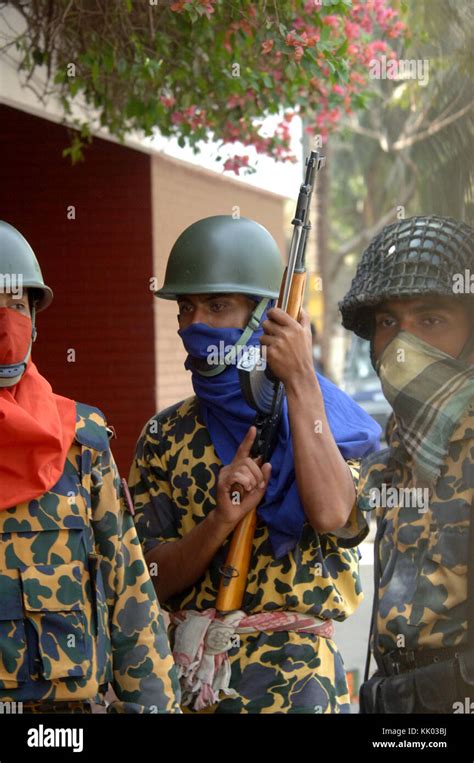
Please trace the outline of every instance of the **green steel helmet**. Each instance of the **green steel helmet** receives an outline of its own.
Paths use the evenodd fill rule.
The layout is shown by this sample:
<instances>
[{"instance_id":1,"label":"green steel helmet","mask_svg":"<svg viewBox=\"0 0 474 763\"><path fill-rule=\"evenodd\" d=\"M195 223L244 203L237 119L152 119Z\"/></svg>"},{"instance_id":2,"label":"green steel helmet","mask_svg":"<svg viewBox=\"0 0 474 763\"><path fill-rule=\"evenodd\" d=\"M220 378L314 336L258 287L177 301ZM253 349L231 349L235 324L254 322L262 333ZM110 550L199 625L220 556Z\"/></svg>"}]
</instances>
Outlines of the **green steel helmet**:
<instances>
[{"instance_id":1,"label":"green steel helmet","mask_svg":"<svg viewBox=\"0 0 474 763\"><path fill-rule=\"evenodd\" d=\"M244 217L236 219L229 215L218 215L199 220L183 231L172 248L167 265L164 286L155 292L156 296L167 299L176 299L180 294L238 293L259 297L278 298L283 270L283 263L277 244L269 232L259 223Z\"/></svg>"},{"instance_id":2,"label":"green steel helmet","mask_svg":"<svg viewBox=\"0 0 474 763\"><path fill-rule=\"evenodd\" d=\"M34 290L36 299L36 312L44 309L49 306L53 298L53 291L45 284L38 261L30 245L20 232L6 221L0 221L0 275L5 280L8 275L20 280L23 287Z\"/></svg>"},{"instance_id":3,"label":"green steel helmet","mask_svg":"<svg viewBox=\"0 0 474 763\"><path fill-rule=\"evenodd\" d=\"M434 216L414 216L387 226L373 240L364 252L349 290L339 305L342 315L342 323L345 328L354 332L363 338L370 340L373 328L373 311L375 306L388 299L399 298L409 298L431 294L449 296L457 296L453 287L454 279L473 268L473 229L464 223L450 218ZM468 292L459 297L472 300L473 294Z\"/></svg>"}]
</instances>

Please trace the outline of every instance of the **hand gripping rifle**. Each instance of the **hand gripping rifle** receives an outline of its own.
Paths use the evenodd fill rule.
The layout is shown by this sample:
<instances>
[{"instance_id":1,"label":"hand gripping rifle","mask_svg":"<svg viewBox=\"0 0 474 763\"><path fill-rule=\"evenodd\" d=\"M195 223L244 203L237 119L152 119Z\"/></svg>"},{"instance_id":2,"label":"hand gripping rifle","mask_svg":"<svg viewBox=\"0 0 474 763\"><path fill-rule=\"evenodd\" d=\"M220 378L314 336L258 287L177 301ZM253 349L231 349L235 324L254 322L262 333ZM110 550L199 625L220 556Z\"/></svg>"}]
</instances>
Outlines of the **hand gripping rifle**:
<instances>
[{"instance_id":1,"label":"hand gripping rifle","mask_svg":"<svg viewBox=\"0 0 474 763\"><path fill-rule=\"evenodd\" d=\"M238 365L240 382L243 395L247 403L256 410L255 424L257 431L250 455L261 465L268 461L276 443L284 395L284 386L261 361L259 347L252 347L242 354ZM305 252L308 234L311 227L309 216L311 200L316 174L326 160L316 151L312 151L306 161L305 179L300 188L293 225L293 231L287 267L284 272L277 305L297 321L303 301L306 277ZM234 530L225 564L220 570L222 576L217 598L216 607L221 614L240 609L245 591L257 518L257 508L247 513ZM242 498L244 493L243 487L236 482L231 489Z\"/></svg>"}]
</instances>

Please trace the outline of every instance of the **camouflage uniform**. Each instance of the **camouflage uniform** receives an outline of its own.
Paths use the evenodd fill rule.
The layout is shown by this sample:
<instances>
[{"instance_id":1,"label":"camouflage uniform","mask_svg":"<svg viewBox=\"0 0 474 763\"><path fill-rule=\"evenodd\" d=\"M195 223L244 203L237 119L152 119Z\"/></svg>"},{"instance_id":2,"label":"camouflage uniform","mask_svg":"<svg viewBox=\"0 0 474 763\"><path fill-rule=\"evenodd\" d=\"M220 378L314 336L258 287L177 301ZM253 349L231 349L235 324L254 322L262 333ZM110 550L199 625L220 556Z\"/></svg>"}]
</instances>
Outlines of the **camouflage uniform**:
<instances>
[{"instance_id":1,"label":"camouflage uniform","mask_svg":"<svg viewBox=\"0 0 474 763\"><path fill-rule=\"evenodd\" d=\"M473 230L463 222L434 215L405 218L385 227L371 242L362 257L349 290L340 304L344 327L370 341L372 363L380 379L384 394L395 412L388 434L389 450L367 457L362 465L357 504L361 509L370 510L376 505L377 533L375 544L375 589L371 642L379 670L368 680L369 663L361 690L362 712L405 713L437 713L456 712L456 704L474 695L474 557L472 514L474 503L474 419L473 396L474 371L470 356L474 349L474 333L469 332L455 357L437 346L437 333L417 330L409 320L403 321L403 300L418 300L431 313L433 303L462 305L468 322L473 310L473 293L454 290L455 279L472 265ZM375 350L377 335L376 311L386 301L397 303L392 326L399 328L376 354ZM416 312L407 306L408 317Z\"/></svg>"},{"instance_id":2,"label":"camouflage uniform","mask_svg":"<svg viewBox=\"0 0 474 763\"><path fill-rule=\"evenodd\" d=\"M76 435L69 452L62 477L50 491L34 500L0 512L0 701L30 702L95 700L101 703L110 681L119 699L109 706L110 712L159 713L179 712L179 688L163 622L130 514L123 509L117 472L109 446L103 415L96 409L77 403Z\"/></svg>"},{"instance_id":3,"label":"camouflage uniform","mask_svg":"<svg viewBox=\"0 0 474 763\"><path fill-rule=\"evenodd\" d=\"M416 507L377 507L375 511L381 538L379 549L380 574L379 601L376 624L377 649L384 654L402 645L411 650L434 649L466 643L467 634L467 574L470 516L474 498L474 403L453 432L441 476L432 490L427 511L421 511ZM391 452L387 450L372 455L363 460L359 490L359 507L370 510L370 491L388 482L396 488L415 488L410 462L397 461L399 446L396 424L390 438ZM390 455L395 468L388 479L387 470Z\"/></svg>"},{"instance_id":4,"label":"camouflage uniform","mask_svg":"<svg viewBox=\"0 0 474 763\"><path fill-rule=\"evenodd\" d=\"M458 712L467 697L474 698L474 681L472 635L468 637L468 573L469 555L472 509L474 505L474 403L453 432L440 477L431 491L428 508L391 506L375 508L379 541L376 545L376 594L371 646L379 668L369 680L367 665L366 680L361 689L361 707L363 712L408 713L435 713ZM414 489L415 482L410 463L398 458L400 445L396 423L389 440L390 449L368 456L362 464L358 495L358 508L369 509L373 488L380 490L384 483L397 488Z\"/></svg>"},{"instance_id":5,"label":"camouflage uniform","mask_svg":"<svg viewBox=\"0 0 474 763\"><path fill-rule=\"evenodd\" d=\"M216 507L216 483L221 464L199 412L197 399L192 397L163 411L148 422L139 440L130 478L130 487L134 500L138 534L146 553L160 544L174 542L188 533ZM334 641L312 634L289 632L264 632L256 634L240 634L240 643L229 650L232 675L230 686L238 692L238 698L227 698L203 712L230 713L300 713L305 712L336 713L349 711L349 698L343 662ZM307 522L296 548L281 559L274 559L266 525L258 521L254 539L248 581L242 608L247 613L289 610L328 619L345 620L359 605L363 598L358 571L358 552L353 548L366 533L357 524L355 511L338 539L334 534L317 535ZM205 574L188 589L169 598L163 607L169 611L200 610L215 607L220 578L219 569L226 560L229 538L215 556ZM350 469L357 480L357 465L353 464Z\"/></svg>"}]
</instances>

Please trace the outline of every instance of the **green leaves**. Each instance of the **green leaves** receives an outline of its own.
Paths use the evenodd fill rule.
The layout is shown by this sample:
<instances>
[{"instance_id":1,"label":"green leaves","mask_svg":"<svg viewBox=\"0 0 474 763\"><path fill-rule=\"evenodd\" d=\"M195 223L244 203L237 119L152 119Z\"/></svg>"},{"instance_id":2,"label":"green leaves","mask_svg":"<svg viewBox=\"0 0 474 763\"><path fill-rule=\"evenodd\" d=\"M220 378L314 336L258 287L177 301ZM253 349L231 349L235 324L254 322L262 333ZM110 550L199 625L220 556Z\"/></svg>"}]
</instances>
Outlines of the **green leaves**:
<instances>
[{"instance_id":1,"label":"green leaves","mask_svg":"<svg viewBox=\"0 0 474 763\"><path fill-rule=\"evenodd\" d=\"M74 135L72 138L71 145L67 148L63 150L62 154L63 158L70 157L72 166L81 161L84 161L84 156L83 149L85 145L84 143L78 135Z\"/></svg>"},{"instance_id":2,"label":"green leaves","mask_svg":"<svg viewBox=\"0 0 474 763\"><path fill-rule=\"evenodd\" d=\"M327 2L320 8L290 0L173 0L155 3L122 0L112 3L91 4L85 0L57 0L53 19L49 0L21 5L28 24L27 31L15 40L20 52L20 68L30 72L50 61L56 62L51 77L66 116L78 97L98 113L99 122L121 139L129 130L150 134L154 129L178 139L178 144L196 146L197 142L210 137L228 143L239 141L282 160L290 157L288 134L266 140L261 137L259 124L267 115L302 107L319 129L334 129L343 106L364 106L363 92L367 83L367 68L363 56L368 36L361 25L356 46L351 46L337 17L346 18L359 27L361 10L353 18L347 0ZM80 161L83 142L75 139L66 154L74 161ZM349 76L356 70L362 78L355 85ZM40 50L37 40L50 41ZM72 77L66 68L73 63L75 69ZM61 17L61 30L57 31L57 19Z\"/></svg>"},{"instance_id":3,"label":"green leaves","mask_svg":"<svg viewBox=\"0 0 474 763\"><path fill-rule=\"evenodd\" d=\"M32 52L32 58L35 64L40 65L44 64L45 57L45 53L42 51L38 49L34 49Z\"/></svg>"},{"instance_id":4,"label":"green leaves","mask_svg":"<svg viewBox=\"0 0 474 763\"><path fill-rule=\"evenodd\" d=\"M340 57L344 56L347 52L349 43L350 42L346 39L335 52L335 57L339 58Z\"/></svg>"}]
</instances>

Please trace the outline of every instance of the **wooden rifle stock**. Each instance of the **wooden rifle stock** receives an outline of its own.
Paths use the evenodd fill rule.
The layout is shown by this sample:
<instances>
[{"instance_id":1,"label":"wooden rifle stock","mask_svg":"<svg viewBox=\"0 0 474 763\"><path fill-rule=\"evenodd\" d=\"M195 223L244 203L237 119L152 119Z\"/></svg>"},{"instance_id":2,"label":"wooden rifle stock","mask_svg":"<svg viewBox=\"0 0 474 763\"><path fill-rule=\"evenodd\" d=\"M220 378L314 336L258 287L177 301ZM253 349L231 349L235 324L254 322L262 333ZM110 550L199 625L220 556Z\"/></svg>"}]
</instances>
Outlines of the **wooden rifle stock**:
<instances>
[{"instance_id":1,"label":"wooden rifle stock","mask_svg":"<svg viewBox=\"0 0 474 763\"><path fill-rule=\"evenodd\" d=\"M244 596L252 551L257 519L257 506L245 515L236 527L233 533L225 564L221 569L222 576L217 597L216 607L219 612L225 613L240 609ZM303 303L306 278L306 271L293 275L289 298L287 311L290 316L297 320ZM241 500L244 496L245 492L242 485L234 483L231 488L231 493L238 493ZM285 267L278 303L280 307L287 271Z\"/></svg>"},{"instance_id":2,"label":"wooden rifle stock","mask_svg":"<svg viewBox=\"0 0 474 763\"><path fill-rule=\"evenodd\" d=\"M304 264L304 256L307 237L310 228L309 215L311 197L316 173L324 164L324 159L316 151L312 151L307 161L305 180L300 189L295 217L292 223L294 227L288 265L285 269L280 289L279 299L277 304L293 318L298 320L303 302L306 278L306 270ZM257 507L246 514L236 527L232 536L225 564L221 569L221 579L215 608L222 614L237 610L241 608L245 592L249 567L253 548L253 542L257 520ZM238 493L241 500L246 492L241 484L234 483L231 488L232 493ZM263 461L258 451L255 455L255 460L260 466ZM289 273L289 291L286 283ZM275 392L274 405L277 398Z\"/></svg>"},{"instance_id":3,"label":"wooden rifle stock","mask_svg":"<svg viewBox=\"0 0 474 763\"><path fill-rule=\"evenodd\" d=\"M257 518L257 509L254 508L240 521L233 533L225 565L221 570L222 575L216 603L216 607L219 612L225 613L240 609L244 596L254 537ZM242 486L235 484L231 490L244 493Z\"/></svg>"}]
</instances>

